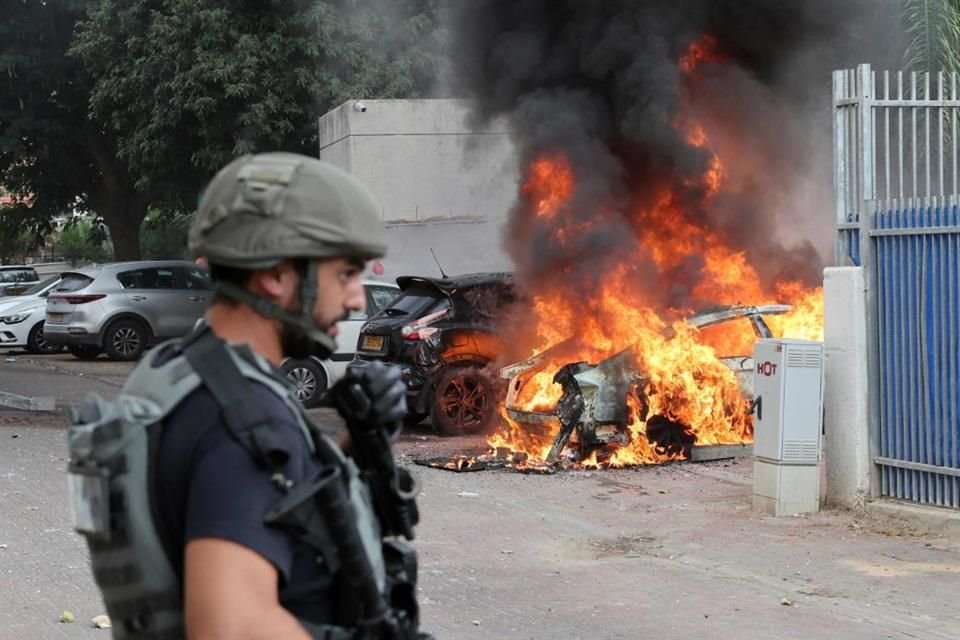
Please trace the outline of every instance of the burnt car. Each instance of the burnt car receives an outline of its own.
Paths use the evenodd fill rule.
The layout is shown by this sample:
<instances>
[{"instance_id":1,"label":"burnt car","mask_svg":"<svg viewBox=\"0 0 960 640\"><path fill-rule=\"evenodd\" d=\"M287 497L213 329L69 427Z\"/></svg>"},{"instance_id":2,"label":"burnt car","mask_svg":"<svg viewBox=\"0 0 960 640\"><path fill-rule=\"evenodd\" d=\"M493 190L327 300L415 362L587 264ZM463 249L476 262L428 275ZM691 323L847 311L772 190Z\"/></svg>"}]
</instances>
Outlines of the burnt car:
<instances>
[{"instance_id":1,"label":"burnt car","mask_svg":"<svg viewBox=\"0 0 960 640\"><path fill-rule=\"evenodd\" d=\"M501 343L497 333L497 325L514 299L512 274L496 272L437 278L410 276L396 278L402 294L365 324L358 341L356 357L349 367L361 367L375 359L401 364L408 391L408 425L422 421L429 415L435 428L444 434L469 434L482 432L493 426L498 408L497 378L488 366L499 355Z\"/></svg>"},{"instance_id":2,"label":"burnt car","mask_svg":"<svg viewBox=\"0 0 960 640\"><path fill-rule=\"evenodd\" d=\"M529 429L557 432L547 458L549 464L557 463L562 452L576 461L610 444L626 445L628 441L627 425L629 414L627 395L643 387L647 374L637 368L631 348L625 349L598 363L574 362L560 368L552 380L562 388L562 395L552 412L525 410L517 405L517 399L524 384L549 364L553 350L563 348L561 344L523 361L501 369L500 378L507 383L506 412L510 418ZM748 320L757 338L772 338L773 334L764 320L764 315L778 315L790 311L791 305L742 306L732 305L699 313L688 318L687 323L699 329L734 321ZM665 420L653 419L648 423L648 436L663 452L691 447L693 442L680 426ZM753 356L748 355L723 355L718 359L735 373L743 396L748 400L752 398ZM570 442L576 443L576 449L563 452ZM644 398L640 397L637 404L645 411Z\"/></svg>"}]
</instances>

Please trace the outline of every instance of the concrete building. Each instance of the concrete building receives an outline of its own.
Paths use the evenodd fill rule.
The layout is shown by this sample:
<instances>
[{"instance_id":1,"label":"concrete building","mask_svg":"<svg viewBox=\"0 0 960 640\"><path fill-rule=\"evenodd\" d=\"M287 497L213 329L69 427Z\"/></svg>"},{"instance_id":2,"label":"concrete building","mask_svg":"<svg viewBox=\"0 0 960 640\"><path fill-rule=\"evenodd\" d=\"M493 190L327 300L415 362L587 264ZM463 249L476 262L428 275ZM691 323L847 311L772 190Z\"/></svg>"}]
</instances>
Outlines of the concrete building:
<instances>
[{"instance_id":1,"label":"concrete building","mask_svg":"<svg viewBox=\"0 0 960 640\"><path fill-rule=\"evenodd\" d=\"M448 274L511 269L510 263L502 248L503 225L517 194L518 172L516 154L505 122L476 126L471 122L468 101L448 99L422 100L350 100L319 118L319 157L355 175L373 190L383 209L382 213L391 248L383 264L385 280L403 274L440 275L430 249Z\"/></svg>"}]
</instances>

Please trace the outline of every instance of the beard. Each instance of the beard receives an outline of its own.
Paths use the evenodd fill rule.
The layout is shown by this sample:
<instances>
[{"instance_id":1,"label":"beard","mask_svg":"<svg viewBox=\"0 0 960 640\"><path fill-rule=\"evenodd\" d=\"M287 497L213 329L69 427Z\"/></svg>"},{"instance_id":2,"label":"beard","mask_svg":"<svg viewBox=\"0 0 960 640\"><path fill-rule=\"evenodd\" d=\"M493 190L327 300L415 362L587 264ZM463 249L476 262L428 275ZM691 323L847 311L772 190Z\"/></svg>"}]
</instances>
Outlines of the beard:
<instances>
[{"instance_id":1,"label":"beard","mask_svg":"<svg viewBox=\"0 0 960 640\"><path fill-rule=\"evenodd\" d=\"M285 356L296 359L303 359L312 356L322 359L330 358L331 351L309 336L302 328L286 323L282 323L280 338L282 351Z\"/></svg>"}]
</instances>

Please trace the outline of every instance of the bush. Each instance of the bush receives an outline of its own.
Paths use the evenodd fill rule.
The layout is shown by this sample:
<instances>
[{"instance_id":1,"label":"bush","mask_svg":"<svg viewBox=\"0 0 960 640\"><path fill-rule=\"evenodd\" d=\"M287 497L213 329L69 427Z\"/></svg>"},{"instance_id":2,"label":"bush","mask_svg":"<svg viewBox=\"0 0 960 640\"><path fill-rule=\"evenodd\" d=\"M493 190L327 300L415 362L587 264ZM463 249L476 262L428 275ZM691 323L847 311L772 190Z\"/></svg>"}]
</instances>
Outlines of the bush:
<instances>
[{"instance_id":1,"label":"bush","mask_svg":"<svg viewBox=\"0 0 960 640\"><path fill-rule=\"evenodd\" d=\"M66 261L75 264L82 262L106 262L112 259L113 253L112 244L107 236L104 226L99 222L87 219L81 219L67 223L62 230L56 242L56 248Z\"/></svg>"}]
</instances>

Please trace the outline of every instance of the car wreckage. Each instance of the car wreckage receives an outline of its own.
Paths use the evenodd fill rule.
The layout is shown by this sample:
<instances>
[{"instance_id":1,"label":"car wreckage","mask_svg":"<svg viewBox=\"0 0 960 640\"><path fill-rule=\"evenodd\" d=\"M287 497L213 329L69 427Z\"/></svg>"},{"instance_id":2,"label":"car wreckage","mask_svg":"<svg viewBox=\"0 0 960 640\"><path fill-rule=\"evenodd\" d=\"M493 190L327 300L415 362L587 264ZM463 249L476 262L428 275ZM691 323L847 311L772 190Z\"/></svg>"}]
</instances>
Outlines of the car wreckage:
<instances>
[{"instance_id":1,"label":"car wreckage","mask_svg":"<svg viewBox=\"0 0 960 640\"><path fill-rule=\"evenodd\" d=\"M524 384L548 365L554 352L564 347L562 343L528 359L502 368L499 375L506 384L505 410L508 417L526 429L556 434L546 460L550 465L566 461L575 462L608 445L626 445L629 440L627 425L629 419L628 394L637 393L642 415L647 409L642 390L648 376L637 367L631 348L625 349L596 364L576 362L565 365L554 375L553 382L561 386L562 396L550 412L526 410L518 405L517 399ZM743 306L735 305L702 312L687 318L686 322L697 329L743 319L749 321L757 338L770 338L774 336L764 319L765 315L786 314L792 307L788 305ZM695 439L680 425L660 416L651 416L647 424L647 436L661 452L673 452L692 447ZM745 399L752 400L752 375L754 366L752 354L720 356L719 360L734 372Z\"/></svg>"}]
</instances>

